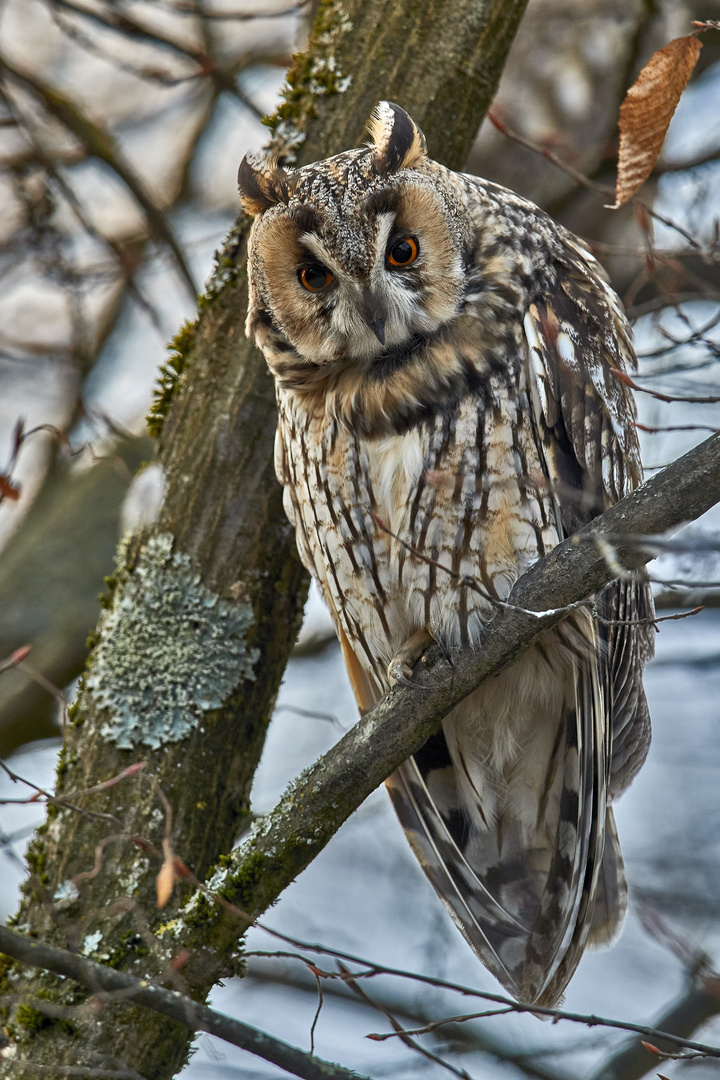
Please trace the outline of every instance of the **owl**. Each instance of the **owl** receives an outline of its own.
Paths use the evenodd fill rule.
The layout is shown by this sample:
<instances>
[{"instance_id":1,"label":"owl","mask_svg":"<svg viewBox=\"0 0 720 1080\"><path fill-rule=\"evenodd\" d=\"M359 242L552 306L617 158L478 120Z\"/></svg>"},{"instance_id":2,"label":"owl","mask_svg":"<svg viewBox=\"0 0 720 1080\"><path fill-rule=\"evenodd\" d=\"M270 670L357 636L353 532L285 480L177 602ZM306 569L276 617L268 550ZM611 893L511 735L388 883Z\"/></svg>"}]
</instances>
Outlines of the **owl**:
<instances>
[{"instance_id":1,"label":"owl","mask_svg":"<svg viewBox=\"0 0 720 1080\"><path fill-rule=\"evenodd\" d=\"M628 323L598 264L582 243L534 205L497 185L449 170L428 157L424 135L403 109L383 101L371 119L369 144L293 171L247 156L238 170L242 206L254 219L248 246L249 306L247 333L263 351L275 382L278 408L276 467L301 558L318 583L330 610L359 708L367 711L396 681L409 681L414 665L433 641L440 646L452 670L453 652L477 646L515 582L538 558L641 482L641 466L630 391L612 371L635 366ZM513 996L527 1004L552 1005L559 1000L587 945L610 943L622 927L627 891L611 803L634 776L648 752L650 724L641 678L644 663L652 652L652 600L646 585L622 579L607 587L586 610L576 610L506 670L474 691L443 720L442 729L386 781L392 802L416 856L445 906L478 957Z\"/></svg>"}]
</instances>

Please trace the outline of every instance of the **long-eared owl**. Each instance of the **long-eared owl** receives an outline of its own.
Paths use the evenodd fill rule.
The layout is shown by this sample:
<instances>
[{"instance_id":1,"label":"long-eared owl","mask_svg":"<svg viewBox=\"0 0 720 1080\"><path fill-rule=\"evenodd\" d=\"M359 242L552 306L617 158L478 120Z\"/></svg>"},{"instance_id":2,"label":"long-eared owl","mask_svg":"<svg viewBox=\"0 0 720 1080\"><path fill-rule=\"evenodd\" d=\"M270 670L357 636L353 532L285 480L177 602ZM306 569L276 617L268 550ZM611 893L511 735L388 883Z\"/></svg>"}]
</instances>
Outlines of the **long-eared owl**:
<instances>
[{"instance_id":1,"label":"long-eared owl","mask_svg":"<svg viewBox=\"0 0 720 1080\"><path fill-rule=\"evenodd\" d=\"M402 108L382 102L371 120L369 145L290 172L261 159L244 160L238 173L242 205L255 218L249 243L249 335L262 349L275 381L279 413L275 463L302 560L318 582L332 615L359 707L368 710L396 680L406 680L427 644L435 640L451 662L453 651L477 645L498 604L530 565L642 480L632 397L613 371L634 367L628 323L600 267L581 242L531 203L478 177L454 173L427 157L424 135ZM650 723L641 680L644 661L652 654L650 593L644 585L622 579L602 591L592 611L576 610L511 667L473 692L445 718L440 732L387 781L395 809L426 874L474 951L508 991L526 1003L556 1003L588 944L610 943L623 923L627 892L611 803L636 774L648 751Z\"/></svg>"}]
</instances>

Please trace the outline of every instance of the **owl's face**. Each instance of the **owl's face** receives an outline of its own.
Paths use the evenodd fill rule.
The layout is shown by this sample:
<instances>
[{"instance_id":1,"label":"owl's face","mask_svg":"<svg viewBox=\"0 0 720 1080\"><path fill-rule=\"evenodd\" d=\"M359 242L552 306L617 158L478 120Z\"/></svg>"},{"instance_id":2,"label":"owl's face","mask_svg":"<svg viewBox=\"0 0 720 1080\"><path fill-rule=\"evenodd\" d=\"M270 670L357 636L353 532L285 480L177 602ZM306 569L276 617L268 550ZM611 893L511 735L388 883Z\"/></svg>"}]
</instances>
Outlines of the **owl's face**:
<instances>
[{"instance_id":1,"label":"owl's face","mask_svg":"<svg viewBox=\"0 0 720 1080\"><path fill-rule=\"evenodd\" d=\"M362 369L395 366L401 354L439 333L461 311L467 291L470 244L460 186L453 182L454 175L426 157L424 138L409 116L397 107L382 103L373 119L371 147L348 152L288 174L276 168L242 163L238 177L244 209L256 215L249 250L251 300L248 328L258 337L257 324L270 324L299 358L313 365L353 364Z\"/></svg>"}]
</instances>

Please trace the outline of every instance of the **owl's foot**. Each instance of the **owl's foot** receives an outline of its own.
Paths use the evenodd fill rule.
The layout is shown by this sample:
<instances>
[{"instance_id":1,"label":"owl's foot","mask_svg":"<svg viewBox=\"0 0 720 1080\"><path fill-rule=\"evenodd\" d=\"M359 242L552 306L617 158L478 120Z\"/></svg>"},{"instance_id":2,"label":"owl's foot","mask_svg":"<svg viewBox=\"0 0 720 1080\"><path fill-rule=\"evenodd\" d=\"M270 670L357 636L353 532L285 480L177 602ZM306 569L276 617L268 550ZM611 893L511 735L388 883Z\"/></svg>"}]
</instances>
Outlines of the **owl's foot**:
<instances>
[{"instance_id":1,"label":"owl's foot","mask_svg":"<svg viewBox=\"0 0 720 1080\"><path fill-rule=\"evenodd\" d=\"M415 689L421 688L417 684L410 681L414 666L428 647L433 643L434 638L426 629L418 631L405 641L388 666L387 671L391 683L397 682Z\"/></svg>"},{"instance_id":2,"label":"owl's foot","mask_svg":"<svg viewBox=\"0 0 720 1080\"><path fill-rule=\"evenodd\" d=\"M444 658L450 667L454 667L453 661L447 644L443 636L436 631L432 636L442 653Z\"/></svg>"}]
</instances>

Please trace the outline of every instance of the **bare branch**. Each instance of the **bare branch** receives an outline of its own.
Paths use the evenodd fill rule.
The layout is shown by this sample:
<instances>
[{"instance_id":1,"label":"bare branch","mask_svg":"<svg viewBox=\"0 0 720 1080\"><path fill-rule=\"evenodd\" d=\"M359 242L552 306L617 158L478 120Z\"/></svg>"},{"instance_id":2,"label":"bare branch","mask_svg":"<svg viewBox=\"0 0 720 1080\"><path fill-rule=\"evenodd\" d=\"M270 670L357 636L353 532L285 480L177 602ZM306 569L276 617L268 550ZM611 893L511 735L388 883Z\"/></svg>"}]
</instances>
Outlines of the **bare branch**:
<instances>
[{"instance_id":1,"label":"bare branch","mask_svg":"<svg viewBox=\"0 0 720 1080\"><path fill-rule=\"evenodd\" d=\"M621 381L635 391L648 394L657 400L667 403L702 404L717 404L720 400L720 396L715 395L709 396L680 396L664 394L639 385L629 376L624 372L615 368L611 368L612 373Z\"/></svg>"},{"instance_id":2,"label":"bare branch","mask_svg":"<svg viewBox=\"0 0 720 1080\"><path fill-rule=\"evenodd\" d=\"M668 1041L676 1045L683 1045L682 1039L720 1011L720 999L716 989L711 989L702 984L692 984L655 1022L662 1032L645 1032L648 1036L660 1042ZM589 1080L639 1080L653 1069L647 1052L639 1041L633 1038L600 1067ZM662 1033L673 1032L672 1040Z\"/></svg>"},{"instance_id":3,"label":"bare branch","mask_svg":"<svg viewBox=\"0 0 720 1080\"><path fill-rule=\"evenodd\" d=\"M176 992L103 966L69 951L29 939L0 926L0 951L29 966L41 968L75 980L95 993L129 993L134 1002L170 1017L182 1024L204 1031L256 1055L306 1080L353 1080L358 1074L310 1055L254 1028L224 1015Z\"/></svg>"},{"instance_id":4,"label":"bare branch","mask_svg":"<svg viewBox=\"0 0 720 1080\"><path fill-rule=\"evenodd\" d=\"M538 154L543 157L584 187L606 197L614 197L615 193L614 188L591 179L560 157L552 150L535 141L512 130L494 110L488 110L488 118L501 133L520 145ZM652 217L681 235L692 248L699 252L704 250L702 244L690 233L676 222L662 215L635 195L632 200Z\"/></svg>"},{"instance_id":5,"label":"bare branch","mask_svg":"<svg viewBox=\"0 0 720 1080\"><path fill-rule=\"evenodd\" d=\"M192 300L196 299L197 289L183 252L163 213L148 194L141 180L121 155L110 134L84 114L79 107L58 91L35 76L19 70L4 57L0 57L0 71L5 71L14 82L42 101L49 114L61 122L78 140L90 156L97 157L108 165L125 184L145 214L149 225L154 234L167 245L172 254Z\"/></svg>"},{"instance_id":6,"label":"bare branch","mask_svg":"<svg viewBox=\"0 0 720 1080\"><path fill-rule=\"evenodd\" d=\"M342 964L340 972L322 971L322 976L329 979L342 978L344 982L370 979L382 974L411 980L440 989L452 991L466 997L472 997L497 1005L500 1010L518 1013L530 1013L550 1018L554 1021L565 1020L590 1027L604 1027L631 1031L659 1041L688 1049L709 1058L720 1058L720 1047L690 1040L682 1034L655 1027L589 1014L576 1013L560 1008L541 1007L519 1003L504 995L481 990L433 976L387 966L353 955L315 944L295 941L274 932L278 936L302 948L330 956L359 966L362 970L348 973L348 969ZM453 1016L423 1026L422 1031L433 1031L445 1023L452 1024L473 1020L488 1014L488 1010ZM376 1041L384 1041L393 1037L420 1033L420 1029L386 1033L373 1033L371 1037ZM709 996L718 991L718 978L708 976L702 981ZM307 965L311 962L305 956L284 952L263 954L266 955L291 957ZM663 1026L674 1027L672 1016L667 1023L663 1017ZM714 1011L711 1015L718 1011L720 998L716 997ZM312 964L314 972L321 970ZM623 1073L622 1080L629 1080ZM263 955L256 952L249 955Z\"/></svg>"}]
</instances>

